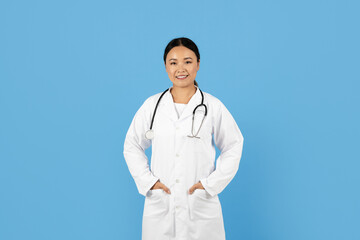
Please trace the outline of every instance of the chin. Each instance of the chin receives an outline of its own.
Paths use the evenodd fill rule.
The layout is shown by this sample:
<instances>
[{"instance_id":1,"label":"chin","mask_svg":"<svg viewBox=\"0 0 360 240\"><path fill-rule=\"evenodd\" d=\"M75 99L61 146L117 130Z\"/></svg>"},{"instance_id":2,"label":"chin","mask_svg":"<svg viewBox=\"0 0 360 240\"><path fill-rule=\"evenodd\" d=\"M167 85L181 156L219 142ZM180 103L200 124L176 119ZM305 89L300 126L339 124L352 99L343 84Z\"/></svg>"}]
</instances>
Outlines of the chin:
<instances>
[{"instance_id":1,"label":"chin","mask_svg":"<svg viewBox=\"0 0 360 240\"><path fill-rule=\"evenodd\" d=\"M194 85L193 83L189 82L178 82L174 84L175 86L184 87L185 87L189 86Z\"/></svg>"}]
</instances>

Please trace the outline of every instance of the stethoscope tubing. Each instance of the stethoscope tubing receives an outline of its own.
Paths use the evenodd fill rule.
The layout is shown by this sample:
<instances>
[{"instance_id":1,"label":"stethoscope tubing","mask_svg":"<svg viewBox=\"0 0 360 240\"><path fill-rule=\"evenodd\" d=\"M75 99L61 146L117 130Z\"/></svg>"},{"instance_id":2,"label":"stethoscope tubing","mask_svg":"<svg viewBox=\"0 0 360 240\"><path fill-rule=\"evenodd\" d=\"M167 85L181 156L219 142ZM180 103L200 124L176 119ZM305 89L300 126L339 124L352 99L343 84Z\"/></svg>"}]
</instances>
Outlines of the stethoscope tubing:
<instances>
[{"instance_id":1,"label":"stethoscope tubing","mask_svg":"<svg viewBox=\"0 0 360 240\"><path fill-rule=\"evenodd\" d=\"M193 136L188 135L188 137L195 138L200 138L196 136L200 130L203 122L207 114L207 107L204 103L204 97L203 92L202 92L199 87L199 90L202 96L202 99L201 104L197 105L194 109L193 111L192 122L192 132ZM204 106L205 110L205 114L203 118L200 126L196 134L196 135L194 135L193 130L193 126L195 113L197 108L203 106ZM154 110L154 114L153 114L150 126L150 129L146 132L148 133L153 132L152 128L154 120L156 113L157 108L160 101L163 96L170 88L167 88L161 95L158 100Z\"/></svg>"},{"instance_id":2,"label":"stethoscope tubing","mask_svg":"<svg viewBox=\"0 0 360 240\"><path fill-rule=\"evenodd\" d=\"M169 89L169 88L165 90L161 95L157 102L156 106L154 110L154 114L153 114L151 122L150 129L151 131L153 123L157 108L160 101L163 96Z\"/></svg>"}]
</instances>

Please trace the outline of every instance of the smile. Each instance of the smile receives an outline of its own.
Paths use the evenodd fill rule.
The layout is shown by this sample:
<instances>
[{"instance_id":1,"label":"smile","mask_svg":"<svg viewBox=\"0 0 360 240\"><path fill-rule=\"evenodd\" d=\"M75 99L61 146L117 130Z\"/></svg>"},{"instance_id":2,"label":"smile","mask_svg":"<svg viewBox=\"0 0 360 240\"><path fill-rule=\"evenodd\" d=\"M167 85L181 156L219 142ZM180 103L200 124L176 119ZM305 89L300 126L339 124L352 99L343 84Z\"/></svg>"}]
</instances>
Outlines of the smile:
<instances>
[{"instance_id":1,"label":"smile","mask_svg":"<svg viewBox=\"0 0 360 240\"><path fill-rule=\"evenodd\" d=\"M188 75L180 75L175 78L181 79L183 79L187 78Z\"/></svg>"}]
</instances>

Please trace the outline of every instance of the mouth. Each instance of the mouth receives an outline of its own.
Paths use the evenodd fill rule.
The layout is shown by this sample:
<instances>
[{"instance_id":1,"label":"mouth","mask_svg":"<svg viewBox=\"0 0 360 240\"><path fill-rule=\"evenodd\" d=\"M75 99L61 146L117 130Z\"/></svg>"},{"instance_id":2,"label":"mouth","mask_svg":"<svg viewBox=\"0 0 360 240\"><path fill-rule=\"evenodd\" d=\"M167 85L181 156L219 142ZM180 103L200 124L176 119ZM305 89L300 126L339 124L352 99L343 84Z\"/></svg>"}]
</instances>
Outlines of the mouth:
<instances>
[{"instance_id":1,"label":"mouth","mask_svg":"<svg viewBox=\"0 0 360 240\"><path fill-rule=\"evenodd\" d=\"M182 80L187 78L189 76L187 75L179 75L177 76L176 77L176 78Z\"/></svg>"}]
</instances>

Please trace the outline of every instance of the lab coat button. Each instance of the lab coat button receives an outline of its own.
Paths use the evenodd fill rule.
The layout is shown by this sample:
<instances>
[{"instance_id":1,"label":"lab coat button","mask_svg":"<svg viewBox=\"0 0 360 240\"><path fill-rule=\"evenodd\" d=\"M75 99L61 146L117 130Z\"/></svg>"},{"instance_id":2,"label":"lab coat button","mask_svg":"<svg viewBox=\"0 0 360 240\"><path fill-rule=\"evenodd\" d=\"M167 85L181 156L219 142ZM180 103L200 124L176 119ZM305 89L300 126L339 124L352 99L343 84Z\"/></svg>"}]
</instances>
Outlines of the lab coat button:
<instances>
[{"instance_id":1,"label":"lab coat button","mask_svg":"<svg viewBox=\"0 0 360 240\"><path fill-rule=\"evenodd\" d=\"M181 181L178 179L176 179L176 183L179 183Z\"/></svg>"},{"instance_id":2,"label":"lab coat button","mask_svg":"<svg viewBox=\"0 0 360 240\"><path fill-rule=\"evenodd\" d=\"M176 157L179 157L179 154L176 154Z\"/></svg>"},{"instance_id":3,"label":"lab coat button","mask_svg":"<svg viewBox=\"0 0 360 240\"><path fill-rule=\"evenodd\" d=\"M179 127L176 127L176 130L179 130Z\"/></svg>"}]
</instances>

